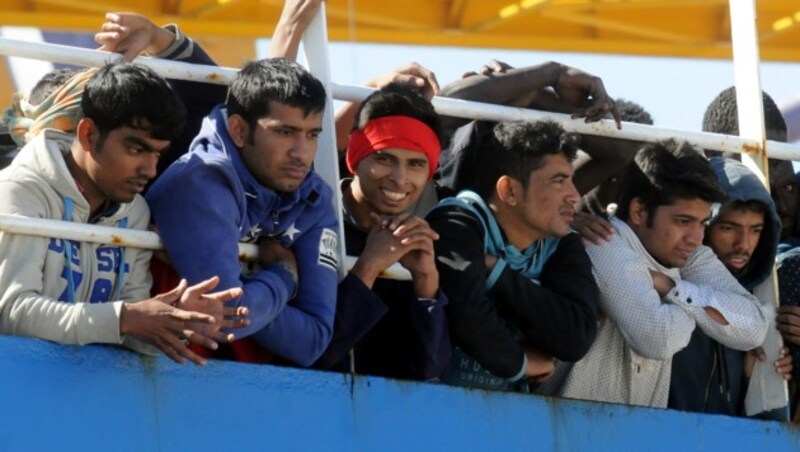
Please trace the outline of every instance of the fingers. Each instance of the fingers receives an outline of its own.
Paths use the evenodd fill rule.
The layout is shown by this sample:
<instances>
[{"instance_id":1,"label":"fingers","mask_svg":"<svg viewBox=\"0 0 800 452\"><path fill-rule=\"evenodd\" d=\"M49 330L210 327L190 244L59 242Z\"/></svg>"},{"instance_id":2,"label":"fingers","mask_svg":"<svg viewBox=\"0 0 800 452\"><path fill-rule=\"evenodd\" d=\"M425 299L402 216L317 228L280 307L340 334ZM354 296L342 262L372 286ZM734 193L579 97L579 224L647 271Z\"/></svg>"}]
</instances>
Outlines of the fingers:
<instances>
[{"instance_id":1,"label":"fingers","mask_svg":"<svg viewBox=\"0 0 800 452\"><path fill-rule=\"evenodd\" d=\"M424 219L417 217L413 217L408 219L392 231L393 236L400 239L402 244L404 239L413 235L421 234L428 237L432 240L438 240L440 235L432 229Z\"/></svg>"},{"instance_id":2,"label":"fingers","mask_svg":"<svg viewBox=\"0 0 800 452\"><path fill-rule=\"evenodd\" d=\"M800 345L800 318L791 311L782 309L786 307L780 307L776 319L777 325L777 329L781 332L784 339L796 345Z\"/></svg>"},{"instance_id":3,"label":"fingers","mask_svg":"<svg viewBox=\"0 0 800 452\"><path fill-rule=\"evenodd\" d=\"M576 212L571 227L580 234L583 239L600 246L613 238L614 229L608 221L600 216L578 212Z\"/></svg>"},{"instance_id":4,"label":"fingers","mask_svg":"<svg viewBox=\"0 0 800 452\"><path fill-rule=\"evenodd\" d=\"M163 353L176 362L183 365L186 358L199 365L205 365L206 363L205 359L195 353L190 349L176 336L170 335L162 336L155 344Z\"/></svg>"},{"instance_id":5,"label":"fingers","mask_svg":"<svg viewBox=\"0 0 800 452\"><path fill-rule=\"evenodd\" d=\"M218 346L217 342L213 339L205 334L199 332L188 328L182 331L182 336L191 342L198 345L208 348L212 350L217 350ZM217 335L218 331L207 333L213 337Z\"/></svg>"},{"instance_id":6,"label":"fingers","mask_svg":"<svg viewBox=\"0 0 800 452\"><path fill-rule=\"evenodd\" d=\"M434 72L415 62L409 64L395 70L395 74L392 81L402 83L413 88L420 90L422 94L429 98L439 93L440 88Z\"/></svg>"},{"instance_id":7,"label":"fingers","mask_svg":"<svg viewBox=\"0 0 800 452\"><path fill-rule=\"evenodd\" d=\"M170 312L169 315L172 319L177 320L184 322L196 322L206 324L212 324L216 322L215 318L212 316L198 312L191 311L187 311L176 308Z\"/></svg>"},{"instance_id":8,"label":"fingers","mask_svg":"<svg viewBox=\"0 0 800 452\"><path fill-rule=\"evenodd\" d=\"M752 350L753 353L758 360L763 362L767 360L766 354L763 348L764 347L757 347L756 349Z\"/></svg>"},{"instance_id":9,"label":"fingers","mask_svg":"<svg viewBox=\"0 0 800 452\"><path fill-rule=\"evenodd\" d=\"M180 299L188 284L185 279L181 279L178 285L173 289L168 292L156 295L154 298L162 302L170 305L174 305Z\"/></svg>"},{"instance_id":10,"label":"fingers","mask_svg":"<svg viewBox=\"0 0 800 452\"><path fill-rule=\"evenodd\" d=\"M248 327L251 321L246 317L250 314L246 307L225 307L223 310L223 319L221 327L226 329Z\"/></svg>"},{"instance_id":11,"label":"fingers","mask_svg":"<svg viewBox=\"0 0 800 452\"><path fill-rule=\"evenodd\" d=\"M184 297L189 296L195 296L203 294L213 289L218 285L219 281L219 276L214 276L197 284L196 284L186 289Z\"/></svg>"},{"instance_id":12,"label":"fingers","mask_svg":"<svg viewBox=\"0 0 800 452\"><path fill-rule=\"evenodd\" d=\"M243 296L243 289L239 287L233 288L204 295L205 298L223 303Z\"/></svg>"}]
</instances>

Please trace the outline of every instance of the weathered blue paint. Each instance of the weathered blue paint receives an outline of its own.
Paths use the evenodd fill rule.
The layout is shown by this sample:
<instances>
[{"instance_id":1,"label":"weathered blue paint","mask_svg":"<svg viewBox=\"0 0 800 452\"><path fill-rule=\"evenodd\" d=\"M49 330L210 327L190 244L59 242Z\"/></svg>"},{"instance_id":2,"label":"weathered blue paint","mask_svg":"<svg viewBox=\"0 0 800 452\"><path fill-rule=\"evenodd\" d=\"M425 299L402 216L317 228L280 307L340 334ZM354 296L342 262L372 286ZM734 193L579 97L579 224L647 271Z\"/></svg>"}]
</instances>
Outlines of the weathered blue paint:
<instances>
[{"instance_id":1,"label":"weathered blue paint","mask_svg":"<svg viewBox=\"0 0 800 452\"><path fill-rule=\"evenodd\" d=\"M191 365L179 366L164 358L147 358L122 350L100 346L68 347L22 338L0 337L0 450L270 450L419 451L428 450L623 450L627 449L668 450L739 450L800 451L800 432L784 424L675 412L461 389L432 384L403 382L276 367L214 362L203 368Z\"/></svg>"}]
</instances>

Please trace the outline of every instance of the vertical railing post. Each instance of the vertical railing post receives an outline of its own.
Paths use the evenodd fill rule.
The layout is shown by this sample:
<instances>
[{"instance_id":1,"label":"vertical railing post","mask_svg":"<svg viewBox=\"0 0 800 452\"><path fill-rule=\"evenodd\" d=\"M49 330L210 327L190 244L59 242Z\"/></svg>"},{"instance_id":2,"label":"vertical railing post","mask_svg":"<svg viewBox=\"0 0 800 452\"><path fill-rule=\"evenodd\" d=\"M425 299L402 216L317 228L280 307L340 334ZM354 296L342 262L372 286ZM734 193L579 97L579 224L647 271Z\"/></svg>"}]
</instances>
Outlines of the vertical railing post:
<instances>
[{"instance_id":1,"label":"vertical railing post","mask_svg":"<svg viewBox=\"0 0 800 452\"><path fill-rule=\"evenodd\" d=\"M729 0L738 114L739 133L741 137L756 140L759 144L754 153L742 152L742 162L758 175L769 191L769 177L765 127L760 73L758 39L755 4L755 0ZM757 362L752 374L745 402L747 416L787 406L788 394L786 382L775 373L771 364L778 358L782 340L775 326L775 316L770 314L768 334L763 347L767 356L767 361L763 363ZM774 267L770 277L756 288L754 294L767 306L778 306L779 300L776 272Z\"/></svg>"},{"instance_id":2,"label":"vertical railing post","mask_svg":"<svg viewBox=\"0 0 800 452\"><path fill-rule=\"evenodd\" d=\"M323 132L319 139L317 153L315 157L315 171L329 184L333 191L333 201L338 221L338 230L339 270L341 278L347 272L344 265L345 243L342 213L342 200L339 188L339 160L336 146L335 127L333 112L332 90L326 21L325 3L323 2L317 15L312 21L303 36L303 44L309 71L322 81L326 90L327 100L323 120Z\"/></svg>"}]
</instances>

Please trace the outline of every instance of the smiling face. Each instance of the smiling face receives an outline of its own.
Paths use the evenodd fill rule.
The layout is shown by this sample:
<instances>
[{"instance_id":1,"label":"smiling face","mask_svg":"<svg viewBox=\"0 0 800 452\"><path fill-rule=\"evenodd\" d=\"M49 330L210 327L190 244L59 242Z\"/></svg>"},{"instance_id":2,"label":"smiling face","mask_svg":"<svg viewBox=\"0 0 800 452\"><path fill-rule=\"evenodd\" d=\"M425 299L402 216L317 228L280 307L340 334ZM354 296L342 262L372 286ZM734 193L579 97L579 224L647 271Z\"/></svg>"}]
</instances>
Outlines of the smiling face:
<instances>
[{"instance_id":1,"label":"smiling face","mask_svg":"<svg viewBox=\"0 0 800 452\"><path fill-rule=\"evenodd\" d=\"M707 243L713 250L722 263L734 274L741 272L749 262L758 245L765 221L763 212L755 212L749 209L728 207L722 211L714 222L708 229Z\"/></svg>"},{"instance_id":2,"label":"smiling face","mask_svg":"<svg viewBox=\"0 0 800 452\"><path fill-rule=\"evenodd\" d=\"M418 200L427 182L429 175L429 163L426 155L421 152L395 148L388 148L371 154L359 162L351 186L353 198L359 205L369 206L369 211L384 215L395 215L406 211Z\"/></svg>"},{"instance_id":3,"label":"smiling face","mask_svg":"<svg viewBox=\"0 0 800 452\"><path fill-rule=\"evenodd\" d=\"M681 268L686 264L689 258L702 243L704 235L705 225L710 216L711 203L698 198L689 200L680 199L669 205L661 205L654 209L651 225L647 225L649 215L645 206L636 198L631 201L629 224L645 248L656 261L669 268Z\"/></svg>"},{"instance_id":4,"label":"smiling face","mask_svg":"<svg viewBox=\"0 0 800 452\"><path fill-rule=\"evenodd\" d=\"M233 115L229 118L228 125L231 136L240 151L241 158L247 168L260 184L275 191L288 193L296 190L310 171L317 148L318 137L321 132L322 112L306 114L301 108L270 101L269 114L256 120L252 128L240 115Z\"/></svg>"}]
</instances>

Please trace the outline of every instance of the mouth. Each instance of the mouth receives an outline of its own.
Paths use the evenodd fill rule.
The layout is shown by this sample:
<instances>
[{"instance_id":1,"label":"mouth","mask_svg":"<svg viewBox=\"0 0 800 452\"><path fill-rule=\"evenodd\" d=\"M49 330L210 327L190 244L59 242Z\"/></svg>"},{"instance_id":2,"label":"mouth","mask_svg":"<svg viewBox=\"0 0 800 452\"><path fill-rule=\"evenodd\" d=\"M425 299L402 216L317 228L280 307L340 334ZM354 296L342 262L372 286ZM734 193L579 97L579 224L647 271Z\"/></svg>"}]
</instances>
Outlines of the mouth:
<instances>
[{"instance_id":1,"label":"mouth","mask_svg":"<svg viewBox=\"0 0 800 452\"><path fill-rule=\"evenodd\" d=\"M296 179L301 179L305 178L309 171L308 167L304 166L285 166L284 169L284 173L291 178Z\"/></svg>"},{"instance_id":2,"label":"mouth","mask_svg":"<svg viewBox=\"0 0 800 452\"><path fill-rule=\"evenodd\" d=\"M147 180L130 180L132 181L128 181L128 185L132 188L131 189L137 193L141 193L143 191L147 184Z\"/></svg>"},{"instance_id":3,"label":"mouth","mask_svg":"<svg viewBox=\"0 0 800 452\"><path fill-rule=\"evenodd\" d=\"M676 250L678 254L682 259L686 260L694 253L695 249L696 248L679 248Z\"/></svg>"},{"instance_id":4,"label":"mouth","mask_svg":"<svg viewBox=\"0 0 800 452\"><path fill-rule=\"evenodd\" d=\"M389 190L381 187L380 191L383 196L390 201L397 203L401 202L409 196L409 192L400 192Z\"/></svg>"},{"instance_id":5,"label":"mouth","mask_svg":"<svg viewBox=\"0 0 800 452\"><path fill-rule=\"evenodd\" d=\"M733 268L739 270L743 269L747 264L749 262L750 256L744 255L732 255L727 257L726 262L728 266Z\"/></svg>"}]
</instances>

